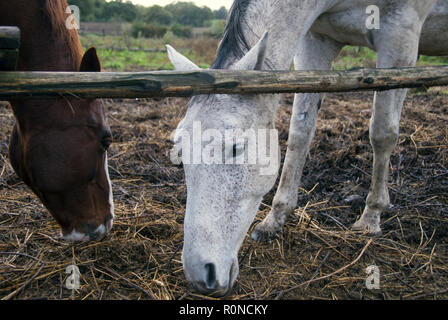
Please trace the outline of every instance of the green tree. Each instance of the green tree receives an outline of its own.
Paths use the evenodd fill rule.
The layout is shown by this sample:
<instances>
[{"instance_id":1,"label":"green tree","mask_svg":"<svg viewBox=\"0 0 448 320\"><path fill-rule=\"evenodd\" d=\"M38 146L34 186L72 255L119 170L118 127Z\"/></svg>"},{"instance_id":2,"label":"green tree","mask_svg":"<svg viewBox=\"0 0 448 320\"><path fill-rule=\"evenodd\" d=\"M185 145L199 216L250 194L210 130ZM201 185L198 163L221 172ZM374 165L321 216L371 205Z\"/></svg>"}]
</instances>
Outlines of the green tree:
<instances>
[{"instance_id":1,"label":"green tree","mask_svg":"<svg viewBox=\"0 0 448 320\"><path fill-rule=\"evenodd\" d=\"M154 5L154 6L148 8L144 17L145 22L152 24L166 25L170 25L172 23L173 19L172 13L168 11L162 7L158 5Z\"/></svg>"},{"instance_id":2,"label":"green tree","mask_svg":"<svg viewBox=\"0 0 448 320\"><path fill-rule=\"evenodd\" d=\"M137 9L132 2L128 1L124 2L123 0L114 0L116 1L106 2L102 14L102 20L107 21L121 21L132 22L136 19L137 15Z\"/></svg>"},{"instance_id":3,"label":"green tree","mask_svg":"<svg viewBox=\"0 0 448 320\"><path fill-rule=\"evenodd\" d=\"M214 19L223 20L225 20L227 17L228 12L227 9L223 6L217 10L213 11Z\"/></svg>"},{"instance_id":4,"label":"green tree","mask_svg":"<svg viewBox=\"0 0 448 320\"><path fill-rule=\"evenodd\" d=\"M165 9L171 13L173 17L174 21L182 25L188 26L199 27L204 27L205 23L213 18L213 12L208 7L204 7L200 8L190 2L178 2L166 6Z\"/></svg>"},{"instance_id":5,"label":"green tree","mask_svg":"<svg viewBox=\"0 0 448 320\"><path fill-rule=\"evenodd\" d=\"M80 15L81 21L94 21L99 19L105 3L106 3L105 0L70 0L68 1L69 5L75 5L79 7L80 11Z\"/></svg>"}]
</instances>

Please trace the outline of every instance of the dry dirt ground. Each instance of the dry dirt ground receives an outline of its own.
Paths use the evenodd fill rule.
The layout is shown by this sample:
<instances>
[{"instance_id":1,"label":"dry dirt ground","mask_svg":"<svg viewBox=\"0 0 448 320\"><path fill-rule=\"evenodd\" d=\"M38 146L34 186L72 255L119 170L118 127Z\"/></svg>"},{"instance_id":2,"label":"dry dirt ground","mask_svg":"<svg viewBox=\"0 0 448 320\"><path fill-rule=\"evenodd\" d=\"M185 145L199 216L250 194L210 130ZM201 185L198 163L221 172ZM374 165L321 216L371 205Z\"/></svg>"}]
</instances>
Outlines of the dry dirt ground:
<instances>
[{"instance_id":1,"label":"dry dirt ground","mask_svg":"<svg viewBox=\"0 0 448 320\"><path fill-rule=\"evenodd\" d=\"M403 114L399 144L391 159L390 193L393 206L382 217L383 236L372 239L351 233L349 227L360 214L369 187L372 158L368 137L368 125L373 93L330 94L321 109L317 132L308 157L297 207L287 224L283 234L269 244L256 244L247 236L239 255L240 273L230 299L448 299L448 96L436 91L408 96ZM167 154L172 145L169 137L184 113L187 100L180 98L139 100L106 100L105 105L115 141L108 155L116 209L116 221L111 234L101 242L85 243L72 246L60 240L57 225L47 211L11 169L7 157L7 144L14 119L6 104L0 104L0 298L19 299L198 299L207 298L196 294L184 278L181 260L186 193L182 167L171 165ZM283 96L277 119L283 153L285 149L291 108L292 95ZM75 291L66 289L66 266L76 263L81 273L81 288ZM380 289L366 289L366 267L376 265L380 272ZM274 190L265 197L256 219L257 223L268 213Z\"/></svg>"}]
</instances>

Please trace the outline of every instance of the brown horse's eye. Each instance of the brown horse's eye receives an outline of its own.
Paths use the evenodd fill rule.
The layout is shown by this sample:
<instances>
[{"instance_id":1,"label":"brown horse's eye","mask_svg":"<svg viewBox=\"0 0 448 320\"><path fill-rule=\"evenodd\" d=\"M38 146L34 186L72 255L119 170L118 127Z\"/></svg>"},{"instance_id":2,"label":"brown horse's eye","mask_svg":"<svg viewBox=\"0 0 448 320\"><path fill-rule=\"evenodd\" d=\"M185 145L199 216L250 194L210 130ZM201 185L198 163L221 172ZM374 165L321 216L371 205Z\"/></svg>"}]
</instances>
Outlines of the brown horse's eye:
<instances>
[{"instance_id":1,"label":"brown horse's eye","mask_svg":"<svg viewBox=\"0 0 448 320\"><path fill-rule=\"evenodd\" d=\"M107 151L109 147L112 142L112 135L110 131L105 131L101 139L101 144L104 149L105 150Z\"/></svg>"}]
</instances>

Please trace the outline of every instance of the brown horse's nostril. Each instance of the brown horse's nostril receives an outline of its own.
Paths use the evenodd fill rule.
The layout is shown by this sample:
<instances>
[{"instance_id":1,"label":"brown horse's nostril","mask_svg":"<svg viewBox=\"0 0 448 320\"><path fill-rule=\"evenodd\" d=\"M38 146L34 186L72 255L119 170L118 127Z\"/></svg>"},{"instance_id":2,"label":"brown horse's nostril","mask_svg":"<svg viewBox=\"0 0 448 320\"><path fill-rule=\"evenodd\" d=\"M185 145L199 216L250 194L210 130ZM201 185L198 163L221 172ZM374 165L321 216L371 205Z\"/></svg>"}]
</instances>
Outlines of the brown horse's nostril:
<instances>
[{"instance_id":1,"label":"brown horse's nostril","mask_svg":"<svg viewBox=\"0 0 448 320\"><path fill-rule=\"evenodd\" d=\"M102 146L105 150L109 150L108 149L113 140L112 134L110 130L105 130L102 135L101 140L101 144Z\"/></svg>"},{"instance_id":2,"label":"brown horse's nostril","mask_svg":"<svg viewBox=\"0 0 448 320\"><path fill-rule=\"evenodd\" d=\"M96 228L92 225L91 224L87 224L86 229L87 229L87 233L88 235L90 240L96 240L97 236L98 238L98 233L95 232Z\"/></svg>"},{"instance_id":3,"label":"brown horse's nostril","mask_svg":"<svg viewBox=\"0 0 448 320\"><path fill-rule=\"evenodd\" d=\"M213 263L209 263L205 265L206 273L206 282L205 282L207 289L211 290L215 290L217 288L216 273L216 269L214 264Z\"/></svg>"},{"instance_id":4,"label":"brown horse's nostril","mask_svg":"<svg viewBox=\"0 0 448 320\"><path fill-rule=\"evenodd\" d=\"M89 240L91 241L100 240L104 237L109 230L107 230L107 224L101 225L95 228L93 225L89 224L88 223L86 227L87 231L87 235L89 236Z\"/></svg>"}]
</instances>

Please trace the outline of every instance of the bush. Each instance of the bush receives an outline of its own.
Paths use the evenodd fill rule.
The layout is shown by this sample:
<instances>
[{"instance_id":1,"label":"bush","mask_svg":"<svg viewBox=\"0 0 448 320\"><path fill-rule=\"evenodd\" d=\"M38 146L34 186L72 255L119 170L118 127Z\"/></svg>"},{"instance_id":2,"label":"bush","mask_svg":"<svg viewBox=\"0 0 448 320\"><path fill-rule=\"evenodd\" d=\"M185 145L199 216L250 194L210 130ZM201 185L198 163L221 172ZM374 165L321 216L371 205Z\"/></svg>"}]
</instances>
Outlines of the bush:
<instances>
[{"instance_id":1,"label":"bush","mask_svg":"<svg viewBox=\"0 0 448 320\"><path fill-rule=\"evenodd\" d=\"M131 32L132 36L138 38L138 37L153 38L163 38L163 37L166 33L168 31L168 27L154 24L148 24L141 22L136 22L132 25Z\"/></svg>"},{"instance_id":2,"label":"bush","mask_svg":"<svg viewBox=\"0 0 448 320\"><path fill-rule=\"evenodd\" d=\"M175 36L171 30L170 30L164 35L163 39L163 43L168 44L170 44L174 42L174 40Z\"/></svg>"},{"instance_id":3,"label":"bush","mask_svg":"<svg viewBox=\"0 0 448 320\"><path fill-rule=\"evenodd\" d=\"M208 32L206 32L206 35L217 38L221 38L223 35L225 29L226 23L226 21L224 20L211 20L211 24L210 28Z\"/></svg>"},{"instance_id":4,"label":"bush","mask_svg":"<svg viewBox=\"0 0 448 320\"><path fill-rule=\"evenodd\" d=\"M173 34L179 37L189 38L192 37L192 27L188 26L183 26L179 24L175 24L171 27L171 32L172 30Z\"/></svg>"}]
</instances>

